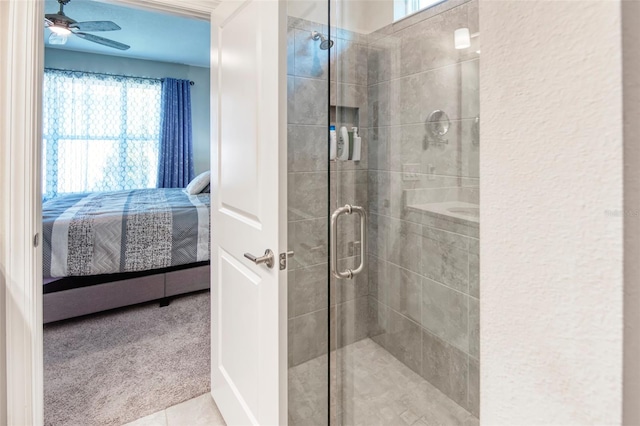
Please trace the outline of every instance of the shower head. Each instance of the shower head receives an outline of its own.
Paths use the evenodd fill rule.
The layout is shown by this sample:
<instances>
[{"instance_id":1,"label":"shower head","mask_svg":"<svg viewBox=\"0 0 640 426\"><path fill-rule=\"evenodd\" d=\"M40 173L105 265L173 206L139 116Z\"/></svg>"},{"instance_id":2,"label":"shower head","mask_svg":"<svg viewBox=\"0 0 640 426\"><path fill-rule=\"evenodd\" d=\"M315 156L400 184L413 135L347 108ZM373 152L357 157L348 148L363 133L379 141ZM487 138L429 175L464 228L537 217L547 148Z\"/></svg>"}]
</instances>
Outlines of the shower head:
<instances>
[{"instance_id":1,"label":"shower head","mask_svg":"<svg viewBox=\"0 0 640 426\"><path fill-rule=\"evenodd\" d=\"M327 50L331 48L333 46L334 42L331 40L324 37L324 35L316 31L312 31L312 39L315 40L321 40L320 49L323 50Z\"/></svg>"},{"instance_id":2,"label":"shower head","mask_svg":"<svg viewBox=\"0 0 640 426\"><path fill-rule=\"evenodd\" d=\"M320 49L322 50L326 50L330 49L333 45L334 42L331 40L323 40L320 45Z\"/></svg>"}]
</instances>

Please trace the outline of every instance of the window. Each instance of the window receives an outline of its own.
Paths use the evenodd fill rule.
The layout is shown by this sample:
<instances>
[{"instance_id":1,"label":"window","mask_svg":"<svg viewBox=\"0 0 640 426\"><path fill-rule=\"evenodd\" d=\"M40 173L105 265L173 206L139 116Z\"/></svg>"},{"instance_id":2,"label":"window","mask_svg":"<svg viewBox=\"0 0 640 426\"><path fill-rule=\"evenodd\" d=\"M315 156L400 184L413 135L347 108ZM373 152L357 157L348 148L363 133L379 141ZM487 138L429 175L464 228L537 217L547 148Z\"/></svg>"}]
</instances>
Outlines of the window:
<instances>
[{"instance_id":1,"label":"window","mask_svg":"<svg viewBox=\"0 0 640 426\"><path fill-rule=\"evenodd\" d=\"M397 21L407 16L424 9L431 7L446 0L394 0L394 21Z\"/></svg>"},{"instance_id":2,"label":"window","mask_svg":"<svg viewBox=\"0 0 640 426\"><path fill-rule=\"evenodd\" d=\"M43 197L47 199L66 193L108 191L155 187L157 175L161 106L161 80L46 69L44 77L43 128Z\"/></svg>"}]
</instances>

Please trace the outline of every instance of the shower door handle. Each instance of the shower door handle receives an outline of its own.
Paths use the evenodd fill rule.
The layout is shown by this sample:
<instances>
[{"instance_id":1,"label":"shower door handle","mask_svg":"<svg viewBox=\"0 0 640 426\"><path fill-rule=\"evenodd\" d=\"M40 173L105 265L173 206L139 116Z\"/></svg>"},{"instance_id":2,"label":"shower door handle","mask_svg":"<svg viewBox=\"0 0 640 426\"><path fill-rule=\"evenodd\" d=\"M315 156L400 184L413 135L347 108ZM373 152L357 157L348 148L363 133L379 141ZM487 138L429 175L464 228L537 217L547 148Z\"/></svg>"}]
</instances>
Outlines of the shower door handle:
<instances>
[{"instance_id":1,"label":"shower door handle","mask_svg":"<svg viewBox=\"0 0 640 426\"><path fill-rule=\"evenodd\" d=\"M347 278L351 279L356 275L362 272L366 265L367 229L366 225L367 217L365 209L359 206L352 206L347 204L343 207L338 208L331 216L330 227L330 253L331 271L333 276L339 279ZM353 213L359 214L360 220L360 233L361 237L360 252L360 265L355 269L348 269L345 271L338 271L338 255L337 250L338 246L337 223L338 217L344 214L349 215Z\"/></svg>"}]
</instances>

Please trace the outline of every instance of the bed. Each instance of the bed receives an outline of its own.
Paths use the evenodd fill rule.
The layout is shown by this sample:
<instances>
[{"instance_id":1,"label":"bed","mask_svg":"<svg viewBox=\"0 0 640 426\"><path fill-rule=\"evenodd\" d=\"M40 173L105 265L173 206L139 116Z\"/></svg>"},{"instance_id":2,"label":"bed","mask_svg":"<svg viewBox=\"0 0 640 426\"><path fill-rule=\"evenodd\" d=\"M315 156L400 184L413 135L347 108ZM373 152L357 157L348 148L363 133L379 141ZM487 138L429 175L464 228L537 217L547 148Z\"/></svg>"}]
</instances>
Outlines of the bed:
<instances>
[{"instance_id":1,"label":"bed","mask_svg":"<svg viewBox=\"0 0 640 426\"><path fill-rule=\"evenodd\" d=\"M112 192L64 195L43 203L43 266L44 288L43 309L45 323L157 299L161 299L209 287L210 220L209 193L189 195L182 189L144 189Z\"/></svg>"}]
</instances>

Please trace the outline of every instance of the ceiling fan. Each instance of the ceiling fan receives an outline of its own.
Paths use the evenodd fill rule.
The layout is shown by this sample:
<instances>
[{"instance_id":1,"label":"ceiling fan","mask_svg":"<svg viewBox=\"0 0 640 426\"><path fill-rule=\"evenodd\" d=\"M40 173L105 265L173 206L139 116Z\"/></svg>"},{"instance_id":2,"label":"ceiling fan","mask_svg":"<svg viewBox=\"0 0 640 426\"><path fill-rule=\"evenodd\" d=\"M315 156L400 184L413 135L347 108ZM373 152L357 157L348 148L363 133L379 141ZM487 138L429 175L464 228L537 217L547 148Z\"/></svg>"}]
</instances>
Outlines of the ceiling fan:
<instances>
[{"instance_id":1,"label":"ceiling fan","mask_svg":"<svg viewBox=\"0 0 640 426\"><path fill-rule=\"evenodd\" d=\"M84 32L87 31L91 32L98 31L114 31L122 28L112 21L94 21L78 22L65 15L63 10L64 6L70 2L70 0L57 0L60 5L60 10L55 14L46 14L44 19L45 27L49 28L52 32L49 38L50 44L65 44L67 40L67 36L71 34L86 40L120 50L127 50L131 46L112 40Z\"/></svg>"}]
</instances>

